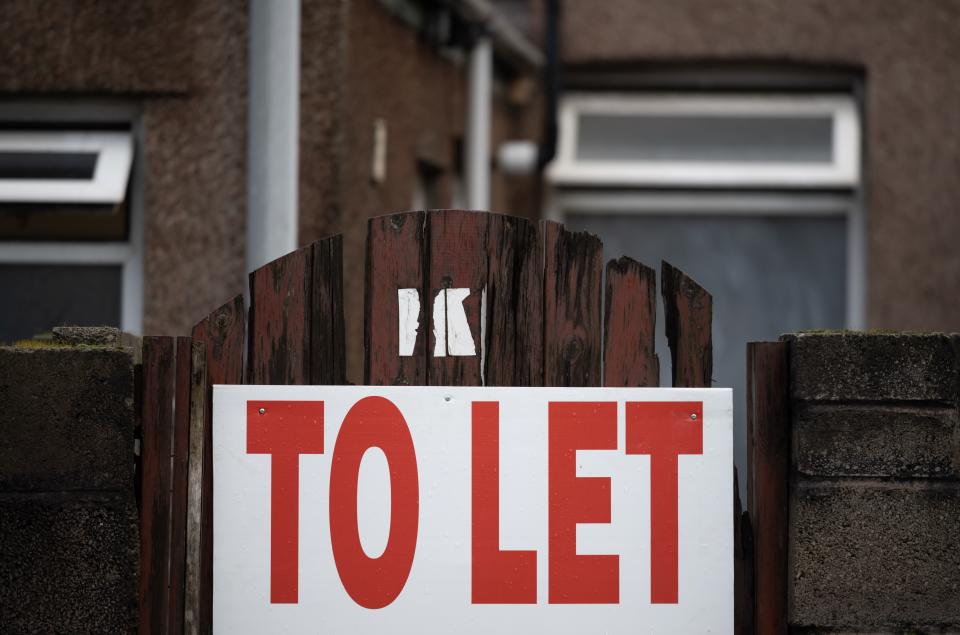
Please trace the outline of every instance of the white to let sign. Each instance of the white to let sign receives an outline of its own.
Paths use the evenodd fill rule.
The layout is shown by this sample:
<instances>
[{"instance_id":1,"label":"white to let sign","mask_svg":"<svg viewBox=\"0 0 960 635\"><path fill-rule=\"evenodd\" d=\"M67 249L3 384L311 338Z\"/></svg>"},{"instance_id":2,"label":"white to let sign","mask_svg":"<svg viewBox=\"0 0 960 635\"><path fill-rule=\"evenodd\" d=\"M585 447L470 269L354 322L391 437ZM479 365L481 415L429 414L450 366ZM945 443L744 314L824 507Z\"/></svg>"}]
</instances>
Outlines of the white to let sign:
<instances>
[{"instance_id":1,"label":"white to let sign","mask_svg":"<svg viewBox=\"0 0 960 635\"><path fill-rule=\"evenodd\" d=\"M214 630L220 633L729 633L733 632L732 455L731 391L727 389L519 388L259 386L215 386L213 410L214 508Z\"/></svg>"}]
</instances>

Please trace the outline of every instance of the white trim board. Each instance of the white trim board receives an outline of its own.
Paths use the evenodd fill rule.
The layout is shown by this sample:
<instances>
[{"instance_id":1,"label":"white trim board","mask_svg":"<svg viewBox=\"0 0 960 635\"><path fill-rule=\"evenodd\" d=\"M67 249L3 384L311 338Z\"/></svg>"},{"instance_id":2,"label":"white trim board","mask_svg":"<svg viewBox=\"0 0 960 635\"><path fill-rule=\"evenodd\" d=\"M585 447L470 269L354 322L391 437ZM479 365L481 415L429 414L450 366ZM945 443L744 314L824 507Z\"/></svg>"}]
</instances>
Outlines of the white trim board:
<instances>
[{"instance_id":1,"label":"white trim board","mask_svg":"<svg viewBox=\"0 0 960 635\"><path fill-rule=\"evenodd\" d=\"M762 95L650 93L572 93L562 99L559 117L560 134L557 156L546 171L547 180L558 186L639 186L643 185L697 187L855 187L860 181L860 125L858 109L854 97L847 95ZM832 159L828 162L781 162L718 161L586 160L577 157L579 120L582 115L639 116L669 115L750 117L804 117L829 116L832 120Z\"/></svg>"}]
</instances>

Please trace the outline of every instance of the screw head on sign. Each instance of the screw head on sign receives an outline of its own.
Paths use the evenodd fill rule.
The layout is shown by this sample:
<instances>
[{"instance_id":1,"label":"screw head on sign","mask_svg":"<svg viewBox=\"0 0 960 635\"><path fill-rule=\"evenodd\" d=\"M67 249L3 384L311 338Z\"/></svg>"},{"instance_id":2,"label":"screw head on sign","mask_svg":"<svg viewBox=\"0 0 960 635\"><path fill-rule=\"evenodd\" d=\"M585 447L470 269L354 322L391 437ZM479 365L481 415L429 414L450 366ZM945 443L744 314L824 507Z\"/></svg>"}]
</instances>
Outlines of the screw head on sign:
<instances>
[{"instance_id":1,"label":"screw head on sign","mask_svg":"<svg viewBox=\"0 0 960 635\"><path fill-rule=\"evenodd\" d=\"M697 419L697 415L696 413L692 413L690 416L690 417L692 420L696 420Z\"/></svg>"},{"instance_id":2,"label":"screw head on sign","mask_svg":"<svg viewBox=\"0 0 960 635\"><path fill-rule=\"evenodd\" d=\"M266 411L264 407L263 409L262 406L259 410L259 414L262 415L264 415Z\"/></svg>"}]
</instances>

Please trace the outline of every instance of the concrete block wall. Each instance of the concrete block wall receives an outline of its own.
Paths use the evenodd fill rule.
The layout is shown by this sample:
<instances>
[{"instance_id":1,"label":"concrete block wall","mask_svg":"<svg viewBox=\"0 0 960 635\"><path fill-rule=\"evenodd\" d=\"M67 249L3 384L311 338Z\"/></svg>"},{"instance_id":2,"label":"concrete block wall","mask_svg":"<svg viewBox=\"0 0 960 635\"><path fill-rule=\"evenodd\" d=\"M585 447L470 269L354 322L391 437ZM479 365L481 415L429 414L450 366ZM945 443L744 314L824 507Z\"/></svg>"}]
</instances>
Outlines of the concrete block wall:
<instances>
[{"instance_id":1,"label":"concrete block wall","mask_svg":"<svg viewBox=\"0 0 960 635\"><path fill-rule=\"evenodd\" d=\"M119 334L97 331L65 330L54 343L35 348L0 348L0 631L7 633L130 632L136 630L139 547L138 520L134 483L134 363L132 350L119 347Z\"/></svg>"},{"instance_id":2,"label":"concrete block wall","mask_svg":"<svg viewBox=\"0 0 960 635\"><path fill-rule=\"evenodd\" d=\"M958 336L919 334L814 333L789 336L791 377L792 459L789 511L789 620L792 632L931 632L960 632L960 453Z\"/></svg>"}]
</instances>

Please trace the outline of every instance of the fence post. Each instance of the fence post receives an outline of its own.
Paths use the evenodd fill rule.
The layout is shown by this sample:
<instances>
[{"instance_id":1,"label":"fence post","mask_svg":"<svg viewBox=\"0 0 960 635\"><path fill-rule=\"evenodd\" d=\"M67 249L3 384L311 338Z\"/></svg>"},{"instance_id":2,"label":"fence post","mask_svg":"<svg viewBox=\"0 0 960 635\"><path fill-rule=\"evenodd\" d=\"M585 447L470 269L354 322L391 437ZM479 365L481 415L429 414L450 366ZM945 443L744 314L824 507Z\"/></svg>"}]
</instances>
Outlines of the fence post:
<instances>
[{"instance_id":1,"label":"fence post","mask_svg":"<svg viewBox=\"0 0 960 635\"><path fill-rule=\"evenodd\" d=\"M601 314L602 243L596 236L583 232L569 232L557 223L545 222L542 230L544 242L544 386L601 386L602 327Z\"/></svg>"},{"instance_id":2,"label":"fence post","mask_svg":"<svg viewBox=\"0 0 960 635\"><path fill-rule=\"evenodd\" d=\"M186 541L187 495L191 380L192 341L190 337L176 337L176 348L175 402L174 406L172 472L169 568L168 628L170 633L182 633L184 624L184 596Z\"/></svg>"},{"instance_id":3,"label":"fence post","mask_svg":"<svg viewBox=\"0 0 960 635\"><path fill-rule=\"evenodd\" d=\"M659 360L655 352L656 286L656 272L627 256L609 261L606 267L604 329L604 386L643 387L659 387Z\"/></svg>"},{"instance_id":4,"label":"fence post","mask_svg":"<svg viewBox=\"0 0 960 635\"><path fill-rule=\"evenodd\" d=\"M199 545L200 550L197 619L199 633L212 633L213 538L213 507L212 502L213 484L212 437L212 385L217 384L243 384L243 356L246 326L243 296L237 295L198 323L193 330L193 340L204 344L205 356L204 414L202 437L202 460L201 511Z\"/></svg>"},{"instance_id":5,"label":"fence post","mask_svg":"<svg viewBox=\"0 0 960 635\"><path fill-rule=\"evenodd\" d=\"M755 624L758 633L787 633L787 559L790 446L788 344L784 342L752 342L747 345L748 403L748 444L750 457L749 500L753 518L755 542Z\"/></svg>"},{"instance_id":6,"label":"fence post","mask_svg":"<svg viewBox=\"0 0 960 635\"><path fill-rule=\"evenodd\" d=\"M170 530L170 489L173 418L174 354L173 337L143 337L143 398L141 455L142 497L140 547L139 616L141 633L167 633Z\"/></svg>"}]
</instances>

